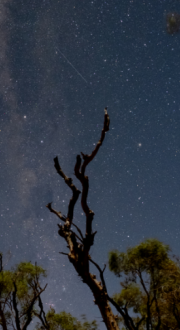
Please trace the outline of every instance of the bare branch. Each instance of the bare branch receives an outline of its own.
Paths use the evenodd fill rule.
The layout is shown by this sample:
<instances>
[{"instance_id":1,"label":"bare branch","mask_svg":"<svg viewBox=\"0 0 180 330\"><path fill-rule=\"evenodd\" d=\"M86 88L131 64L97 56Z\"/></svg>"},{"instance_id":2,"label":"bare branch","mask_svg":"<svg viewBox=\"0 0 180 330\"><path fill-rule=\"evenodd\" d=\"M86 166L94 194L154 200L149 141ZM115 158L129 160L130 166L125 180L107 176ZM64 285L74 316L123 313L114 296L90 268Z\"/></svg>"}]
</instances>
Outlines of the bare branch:
<instances>
[{"instance_id":1,"label":"bare branch","mask_svg":"<svg viewBox=\"0 0 180 330\"><path fill-rule=\"evenodd\" d=\"M102 271L104 274L104 272L106 268L106 264L104 264L104 267Z\"/></svg>"},{"instance_id":2,"label":"bare branch","mask_svg":"<svg viewBox=\"0 0 180 330\"><path fill-rule=\"evenodd\" d=\"M81 163L82 161L80 155L77 156L75 168L74 169L76 177L80 180L83 188L82 193L81 202L82 208L84 212L86 215L86 237L84 240L85 253L85 257L87 260L88 253L94 241L94 235L96 235L92 233L92 222L94 215L94 211L90 210L87 204L87 197L89 189L89 181L88 176L85 176L85 171L86 167L93 159L97 153L99 149L102 144L105 137L105 133L109 130L109 126L110 122L109 117L107 112L107 108L105 108L104 125L104 126L102 130L101 137L97 144L95 148L90 155L85 154L81 153L83 159L83 163L81 167Z\"/></svg>"},{"instance_id":3,"label":"bare branch","mask_svg":"<svg viewBox=\"0 0 180 330\"><path fill-rule=\"evenodd\" d=\"M68 213L67 217L71 225L73 218L73 212L75 204L78 198L80 193L81 193L72 182L73 182L72 179L67 177L62 170L59 164L58 157L55 157L54 160L54 165L59 175L64 179L66 184L69 186L73 193L73 195L71 199L70 200L68 209Z\"/></svg>"},{"instance_id":4,"label":"bare branch","mask_svg":"<svg viewBox=\"0 0 180 330\"><path fill-rule=\"evenodd\" d=\"M84 177L86 167L93 159L96 155L99 149L102 144L105 137L105 133L110 130L109 129L110 121L109 116L107 112L107 108L105 108L104 111L105 111L104 122L104 126L102 130L101 137L97 144L95 148L90 155L84 155L81 151L82 156L84 161L82 166L81 168L81 172Z\"/></svg>"},{"instance_id":5,"label":"bare branch","mask_svg":"<svg viewBox=\"0 0 180 330\"><path fill-rule=\"evenodd\" d=\"M47 321L43 306L43 305L40 295L38 298L40 310L40 313L39 314L35 312L34 314L40 319L42 324L45 328L45 329L49 329L50 327Z\"/></svg>"},{"instance_id":6,"label":"bare branch","mask_svg":"<svg viewBox=\"0 0 180 330\"><path fill-rule=\"evenodd\" d=\"M138 275L140 279L140 281L145 292L148 298L149 298L149 292L148 292L142 277L141 271L139 270L137 270Z\"/></svg>"},{"instance_id":7,"label":"bare branch","mask_svg":"<svg viewBox=\"0 0 180 330\"><path fill-rule=\"evenodd\" d=\"M105 270L106 266L107 265L104 265L104 269L102 271L99 265L94 261L93 261L91 257L89 255L89 258L90 262L94 264L99 271L101 280L104 287L107 293L107 290L103 274Z\"/></svg>"},{"instance_id":8,"label":"bare branch","mask_svg":"<svg viewBox=\"0 0 180 330\"><path fill-rule=\"evenodd\" d=\"M0 253L0 271L1 273L3 269L2 262L2 253Z\"/></svg>"},{"instance_id":9,"label":"bare branch","mask_svg":"<svg viewBox=\"0 0 180 330\"><path fill-rule=\"evenodd\" d=\"M13 299L13 305L15 313L15 321L17 329L17 330L21 330L20 324L19 313L17 306L17 302L16 298L17 292L17 287L14 281L13 286L14 284Z\"/></svg>"},{"instance_id":10,"label":"bare branch","mask_svg":"<svg viewBox=\"0 0 180 330\"><path fill-rule=\"evenodd\" d=\"M118 311L123 317L127 326L128 326L128 329L134 329L136 328L131 317L130 317L128 313L127 308L125 308L125 314L122 310L114 300L107 295L109 301L115 306ZM106 268L106 263L104 266L103 270L101 270L100 266L94 261L89 257L90 262L94 264L99 271L101 280L107 294L107 290L103 274Z\"/></svg>"},{"instance_id":11,"label":"bare branch","mask_svg":"<svg viewBox=\"0 0 180 330\"><path fill-rule=\"evenodd\" d=\"M73 227L74 225L75 227L78 231L82 239L83 241L84 239L83 234L82 233L78 226L76 224L72 223Z\"/></svg>"},{"instance_id":12,"label":"bare branch","mask_svg":"<svg viewBox=\"0 0 180 330\"><path fill-rule=\"evenodd\" d=\"M83 242L83 241L74 231L70 230L70 232L72 232L81 242L82 244Z\"/></svg>"},{"instance_id":13,"label":"bare branch","mask_svg":"<svg viewBox=\"0 0 180 330\"><path fill-rule=\"evenodd\" d=\"M109 297L109 295L107 295L107 298L112 304L121 315L123 318L126 325L128 329L135 330L136 330L136 328L131 317L129 315L127 310L126 313L124 313L121 307L115 302L113 298Z\"/></svg>"},{"instance_id":14,"label":"bare branch","mask_svg":"<svg viewBox=\"0 0 180 330\"><path fill-rule=\"evenodd\" d=\"M96 280L96 276L89 272L89 263L90 259L89 252L91 246L93 245L96 232L92 232L92 222L94 215L94 211L90 210L87 204L87 198L89 187L89 181L87 176L85 176L85 170L90 161L92 161L102 144L105 137L105 133L109 130L109 117L107 113L107 108L105 108L104 124L100 139L92 153L89 155L84 155L82 152L83 163L80 155L77 156L74 169L75 175L81 182L83 190L82 192L81 205L86 217L86 233L84 238L81 231L76 225L72 223L74 206L78 198L80 191L73 185L72 180L66 176L60 167L57 156L54 160L55 167L59 175L65 180L66 184L70 187L73 192L73 195L69 203L67 219L62 218L65 222L64 226L58 224L59 229L58 232L66 241L69 249L69 254L63 252L61 253L68 256L69 260L73 265L83 282L87 284L94 296L95 300L95 304L97 304L108 330L118 330L117 320L110 307L107 297L107 292L103 275L105 268L102 271L96 263L94 263L100 272L101 279L102 283ZM71 224L75 226L79 233L80 237L73 232L70 228ZM51 212L53 212L60 217L60 214L57 214L56 211L51 208L51 203L47 206ZM84 244L81 244L76 240L80 240Z\"/></svg>"},{"instance_id":15,"label":"bare branch","mask_svg":"<svg viewBox=\"0 0 180 330\"><path fill-rule=\"evenodd\" d=\"M158 322L155 328L157 330L159 330L161 325L161 318L160 311L157 299L156 295L156 291L154 291L155 302L157 315L158 315Z\"/></svg>"},{"instance_id":16,"label":"bare branch","mask_svg":"<svg viewBox=\"0 0 180 330\"><path fill-rule=\"evenodd\" d=\"M136 329L138 329L142 322L144 321L145 317L143 316L137 323L136 325Z\"/></svg>"},{"instance_id":17,"label":"bare branch","mask_svg":"<svg viewBox=\"0 0 180 330\"><path fill-rule=\"evenodd\" d=\"M51 212L57 215L61 220L65 222L66 221L66 217L62 215L62 213L55 210L51 207L52 203L53 202L49 203L45 206L51 211L49 212Z\"/></svg>"},{"instance_id":18,"label":"bare branch","mask_svg":"<svg viewBox=\"0 0 180 330\"><path fill-rule=\"evenodd\" d=\"M46 283L45 287L38 292L36 292L35 291L34 296L27 310L27 319L23 327L22 326L22 330L26 330L32 319L32 310L34 305L36 301L39 297L42 292L45 291L45 290L47 286L47 285Z\"/></svg>"}]
</instances>

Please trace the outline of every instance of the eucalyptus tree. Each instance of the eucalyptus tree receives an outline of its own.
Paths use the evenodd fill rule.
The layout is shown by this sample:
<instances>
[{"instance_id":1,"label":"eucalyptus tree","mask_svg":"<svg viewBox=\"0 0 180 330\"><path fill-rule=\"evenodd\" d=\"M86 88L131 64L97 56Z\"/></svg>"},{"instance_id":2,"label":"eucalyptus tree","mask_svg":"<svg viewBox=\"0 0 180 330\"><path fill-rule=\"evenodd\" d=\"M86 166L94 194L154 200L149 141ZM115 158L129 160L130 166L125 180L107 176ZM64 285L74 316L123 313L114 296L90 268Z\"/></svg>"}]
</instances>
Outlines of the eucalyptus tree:
<instances>
[{"instance_id":1,"label":"eucalyptus tree","mask_svg":"<svg viewBox=\"0 0 180 330\"><path fill-rule=\"evenodd\" d=\"M127 249L127 252L111 251L109 254L109 268L116 276L124 278L121 282L121 289L119 293L114 294L113 298L126 315L131 315L133 328L136 329L144 329L148 330L153 329L180 329L180 265L178 257L170 257L170 250L169 246L162 243L155 239L147 239L147 240L132 248ZM119 319L120 323L126 325L125 321L122 316Z\"/></svg>"},{"instance_id":2,"label":"eucalyptus tree","mask_svg":"<svg viewBox=\"0 0 180 330\"><path fill-rule=\"evenodd\" d=\"M40 318L43 323L45 320L45 315L41 298L42 291L43 293L46 288L47 284L42 288L40 284L40 277L46 277L46 272L41 266L33 265L29 262L22 262L15 267L11 270L4 270L2 262L2 254L0 254L0 324L3 330L15 329L20 330L26 330L34 318L36 317ZM39 305L39 310L34 306L38 303Z\"/></svg>"},{"instance_id":3,"label":"eucalyptus tree","mask_svg":"<svg viewBox=\"0 0 180 330\"><path fill-rule=\"evenodd\" d=\"M8 270L3 269L2 259L2 255L0 252L0 327L4 330L25 330L32 325L32 322L36 324L35 329L54 330L97 330L97 325L96 321L88 322L85 317L81 321L74 317L69 313L64 312L56 313L55 310L50 307L49 311L45 312L41 296L41 294L45 291L47 284L42 288L40 282L41 278L46 276L46 271L41 267L28 262L22 262L12 269Z\"/></svg>"}]
</instances>

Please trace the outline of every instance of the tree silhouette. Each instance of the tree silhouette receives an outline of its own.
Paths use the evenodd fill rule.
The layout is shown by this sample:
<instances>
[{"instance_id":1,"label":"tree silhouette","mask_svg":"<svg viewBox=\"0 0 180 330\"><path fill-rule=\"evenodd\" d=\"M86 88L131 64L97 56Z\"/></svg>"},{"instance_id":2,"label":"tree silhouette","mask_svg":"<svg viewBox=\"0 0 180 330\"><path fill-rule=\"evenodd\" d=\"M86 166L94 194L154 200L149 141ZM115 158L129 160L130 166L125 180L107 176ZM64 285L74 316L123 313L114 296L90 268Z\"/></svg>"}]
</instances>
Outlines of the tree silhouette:
<instances>
[{"instance_id":1,"label":"tree silhouette","mask_svg":"<svg viewBox=\"0 0 180 330\"><path fill-rule=\"evenodd\" d=\"M169 255L170 247L162 243L155 239L149 239L130 249L125 253L114 251L109 252L109 268L116 276L120 277L123 275L124 280L120 283L122 288L121 292L117 294L117 292L113 297L117 304L124 310L127 315L131 314L133 322L133 329L160 329L164 330L168 329L172 329L176 330L180 329L180 264L178 258L171 259ZM119 318L121 324L125 324L123 317Z\"/></svg>"},{"instance_id":2,"label":"tree silhouette","mask_svg":"<svg viewBox=\"0 0 180 330\"><path fill-rule=\"evenodd\" d=\"M9 271L3 269L2 260L2 252L0 255L0 324L4 330L13 329L22 330L26 330L35 316L39 317L43 322L46 320L41 299L41 293L45 290L47 285L43 288L41 288L39 280L41 276L46 276L46 272L41 266L33 265L29 262L23 262L16 266L13 270ZM35 309L35 305L38 301L40 307L39 311Z\"/></svg>"},{"instance_id":3,"label":"tree silhouette","mask_svg":"<svg viewBox=\"0 0 180 330\"><path fill-rule=\"evenodd\" d=\"M67 217L61 214L63 213L52 208L52 203L47 204L47 208L63 221L64 225L58 224L59 229L58 232L60 236L64 238L67 243L69 253L60 252L67 256L84 283L89 287L93 294L94 298L94 303L98 306L104 322L108 330L119 330L118 323L123 324L126 329L133 330L153 329L160 330L180 329L180 270L178 258L175 262L168 257L169 247L156 240L147 240L136 247L128 250L127 253L120 253L117 251L112 251L109 255L109 268L119 277L124 272L125 280L121 283L122 287L121 292L111 297L108 294L104 277L105 265L103 269L94 261L90 255L90 249L94 242L95 233L92 229L92 223L94 215L93 211L89 207L87 201L89 186L89 182L88 177L85 173L87 165L93 160L103 142L105 137L105 133L109 131L109 126L110 120L107 112L107 108L105 108L104 124L100 139L90 155L85 154L81 152L81 156L77 155L74 171L76 178L80 181L82 185L81 206L86 216L85 235L73 221L73 214L75 205L81 192L75 186L72 179L66 176L59 164L58 157L54 158L54 165L57 172L72 191L72 197L69 202ZM96 279L96 275L90 272L90 262L94 265L98 271L101 280ZM119 315L114 315L110 306L110 302L116 309Z\"/></svg>"},{"instance_id":4,"label":"tree silhouette","mask_svg":"<svg viewBox=\"0 0 180 330\"><path fill-rule=\"evenodd\" d=\"M40 281L41 276L46 277L46 272L41 266L33 265L29 262L22 262L13 269L11 271L3 269L2 262L2 253L0 253L0 327L4 330L25 330L30 326L32 321L40 319L35 328L37 330L59 330L57 329L66 330L97 330L97 325L96 321L88 322L85 317L80 321L69 313L64 312L56 313L55 310L50 307L49 311L45 313L41 296L42 292L46 289L47 283L44 288L41 288Z\"/></svg>"},{"instance_id":5,"label":"tree silhouette","mask_svg":"<svg viewBox=\"0 0 180 330\"><path fill-rule=\"evenodd\" d=\"M92 224L94 213L89 207L87 203L87 199L89 187L88 175L85 175L86 168L96 155L105 138L105 133L109 131L110 118L107 112L107 108L105 108L104 123L100 139L90 155L85 154L81 152L81 156L77 154L76 163L74 169L76 178L80 181L82 186L81 203L82 208L86 216L86 225L85 234L84 236L79 227L73 222L73 214L75 205L81 192L76 187L73 183L73 180L65 175L59 164L58 157L54 158L54 165L57 172L65 181L65 182L72 191L72 197L69 203L67 216L62 215L62 213L52 208L52 203L49 203L47 206L50 211L56 214L56 216L64 222L64 225L58 224L59 229L58 231L59 235L65 239L69 249L69 254L62 252L62 254L68 255L69 260L73 265L76 271L81 278L83 282L87 284L94 296L94 302L98 307L108 330L114 329L115 330L119 329L117 322L117 317L113 313L109 303L110 302L115 306L120 313L126 317L115 301L108 295L104 277L105 265L103 269L90 257L90 249L94 242L94 238L97 231L93 232L92 228ZM90 272L90 263L94 264L98 271L100 276L100 281L96 280L96 275ZM131 317L125 318L128 326L131 321ZM75 228L76 232L71 228Z\"/></svg>"}]
</instances>

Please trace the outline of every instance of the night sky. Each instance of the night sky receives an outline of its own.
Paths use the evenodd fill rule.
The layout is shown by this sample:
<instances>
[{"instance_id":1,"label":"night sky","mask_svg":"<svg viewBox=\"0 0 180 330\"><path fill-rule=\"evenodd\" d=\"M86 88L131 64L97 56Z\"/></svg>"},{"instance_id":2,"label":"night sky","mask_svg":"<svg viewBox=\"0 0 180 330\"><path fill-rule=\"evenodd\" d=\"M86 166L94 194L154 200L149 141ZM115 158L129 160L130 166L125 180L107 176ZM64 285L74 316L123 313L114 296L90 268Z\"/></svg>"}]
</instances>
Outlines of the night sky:
<instances>
[{"instance_id":1,"label":"night sky","mask_svg":"<svg viewBox=\"0 0 180 330\"><path fill-rule=\"evenodd\" d=\"M105 330L98 308L94 305L92 294L87 286L83 284L65 255L59 255L60 251L67 252L66 243L58 234L58 218L45 207L47 203L53 202L52 207L66 215L71 192L54 168L53 158L58 155L61 168L73 181L80 190L81 186L73 174L76 157L80 152L91 153L100 137L104 119L104 107L108 106L108 112L111 122L109 131L96 157L87 169L90 185L88 200L90 208L94 211L93 229L98 231L91 254L95 261L102 267L108 261L108 251L115 248L125 252L127 247L136 245L146 238L156 238L171 246L174 253L180 255L180 54L180 34L170 35L166 33L166 14L170 12L180 13L180 1L176 0L143 0L101 0L43 0L2 0L0 7L0 179L1 186L0 197L0 249L4 254L4 263L11 254L7 268L25 260L37 263L47 269L48 277L43 283L49 284L42 296L46 310L51 304L57 312L64 310L78 317L82 314L86 314L89 320L95 319L99 322L101 330ZM105 275L110 296L119 289L119 281L107 268ZM85 217L81 209L79 200L75 208L74 222L85 232Z\"/></svg>"}]
</instances>

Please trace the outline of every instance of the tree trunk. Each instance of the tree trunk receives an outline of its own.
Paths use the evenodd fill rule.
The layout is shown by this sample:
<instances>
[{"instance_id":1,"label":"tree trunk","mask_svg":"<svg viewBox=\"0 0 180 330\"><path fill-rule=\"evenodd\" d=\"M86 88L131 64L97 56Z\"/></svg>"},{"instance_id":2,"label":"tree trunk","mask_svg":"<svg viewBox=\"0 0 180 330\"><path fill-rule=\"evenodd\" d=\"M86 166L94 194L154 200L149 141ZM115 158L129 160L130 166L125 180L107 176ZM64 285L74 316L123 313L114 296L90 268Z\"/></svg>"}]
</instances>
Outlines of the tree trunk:
<instances>
[{"instance_id":1,"label":"tree trunk","mask_svg":"<svg viewBox=\"0 0 180 330\"><path fill-rule=\"evenodd\" d=\"M3 330L7 330L6 320L3 312L1 302L0 303L0 317L2 322L2 326Z\"/></svg>"},{"instance_id":2,"label":"tree trunk","mask_svg":"<svg viewBox=\"0 0 180 330\"><path fill-rule=\"evenodd\" d=\"M73 195L69 203L68 212L67 217L58 212L52 208L50 202L47 206L51 212L55 213L64 223L64 225L58 224L59 228L58 234L65 239L68 245L69 253L61 253L66 254L84 283L88 285L92 292L95 298L94 302L98 306L105 324L108 330L119 330L117 323L117 316L114 315L109 304L107 291L103 275L104 270L101 270L98 264L92 260L89 253L91 247L94 243L94 237L96 232L92 233L92 222L94 215L93 211L89 209L87 202L87 198L89 187L89 182L88 178L85 174L86 167L93 159L97 153L105 137L105 133L109 130L109 125L110 121L107 113L107 109L105 108L104 126L101 135L101 137L92 153L89 155L82 154L83 162L81 166L82 159L78 154L74 170L77 178L78 178L82 185L81 205L86 217L86 232L84 237L78 226L73 223L73 213L75 204L79 196L80 192L72 182L72 179L67 177L62 170L59 164L57 156L54 160L54 165L59 175L64 179L66 183L72 191ZM91 274L89 270L89 264L90 262L94 264L99 271L101 282L97 280L95 275ZM77 229L78 233L76 233L70 228L73 226Z\"/></svg>"}]
</instances>

